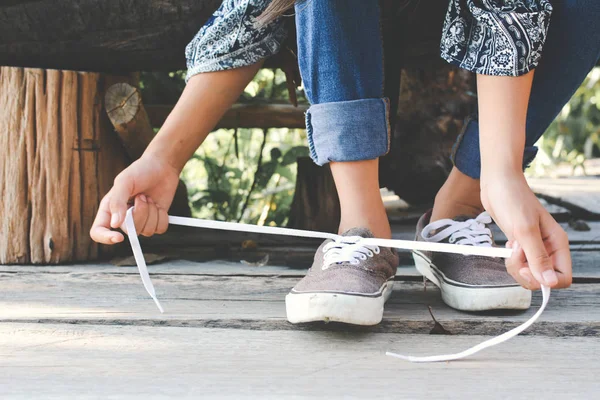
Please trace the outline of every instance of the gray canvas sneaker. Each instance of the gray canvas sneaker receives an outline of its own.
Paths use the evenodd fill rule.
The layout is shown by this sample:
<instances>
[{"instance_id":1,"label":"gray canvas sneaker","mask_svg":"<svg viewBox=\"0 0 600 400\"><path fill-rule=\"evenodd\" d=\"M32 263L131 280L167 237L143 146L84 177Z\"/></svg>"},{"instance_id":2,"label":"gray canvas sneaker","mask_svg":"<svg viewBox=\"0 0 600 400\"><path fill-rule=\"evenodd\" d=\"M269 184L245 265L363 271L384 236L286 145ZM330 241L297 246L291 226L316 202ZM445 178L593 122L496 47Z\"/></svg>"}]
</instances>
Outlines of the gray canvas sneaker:
<instances>
[{"instance_id":1,"label":"gray canvas sneaker","mask_svg":"<svg viewBox=\"0 0 600 400\"><path fill-rule=\"evenodd\" d=\"M391 294L399 260L396 250L356 244L358 237L374 237L369 230L362 228L353 228L342 235L348 238L344 242L328 240L323 243L316 252L313 264L306 275L291 291L286 297L286 309L288 322L299 323L317 321L333 321L358 325L375 325L382 321L384 304Z\"/></svg>"},{"instance_id":2,"label":"gray canvas sneaker","mask_svg":"<svg viewBox=\"0 0 600 400\"><path fill-rule=\"evenodd\" d=\"M413 256L417 270L440 288L443 301L452 308L465 311L481 311L499 309L525 310L529 308L531 303L531 291L521 287L507 271L503 259L490 257L464 255L438 252L414 251ZM462 217L440 220L430 224L431 210L421 217L417 225L416 241L438 242L479 246L495 246L492 233L488 226L492 223L491 217L485 212L473 219Z\"/></svg>"}]
</instances>

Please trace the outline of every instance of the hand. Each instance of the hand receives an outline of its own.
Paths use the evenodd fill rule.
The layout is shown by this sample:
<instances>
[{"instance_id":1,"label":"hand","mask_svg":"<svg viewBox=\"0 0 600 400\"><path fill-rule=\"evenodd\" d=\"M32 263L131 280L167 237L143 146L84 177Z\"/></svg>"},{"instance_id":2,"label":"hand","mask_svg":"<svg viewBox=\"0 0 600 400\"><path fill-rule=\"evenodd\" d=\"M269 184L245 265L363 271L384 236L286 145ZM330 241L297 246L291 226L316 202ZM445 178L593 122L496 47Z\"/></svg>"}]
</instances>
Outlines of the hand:
<instances>
[{"instance_id":1,"label":"hand","mask_svg":"<svg viewBox=\"0 0 600 400\"><path fill-rule=\"evenodd\" d=\"M114 185L107 195L101 201L96 218L90 231L90 235L95 242L106 244L114 244L122 242L124 238L123 234L110 229L119 229L123 223L131 200L135 207L133 215L137 232L145 237L166 232L168 225L168 210L173 200L179 180L179 171L161 158L153 155L144 155L115 177Z\"/></svg>"},{"instance_id":2,"label":"hand","mask_svg":"<svg viewBox=\"0 0 600 400\"><path fill-rule=\"evenodd\" d=\"M562 228L543 207L529 187L523 175L519 172L481 181L481 199L485 208L509 239L507 245L513 248L513 256L507 260L507 270L522 286L531 290L537 290L543 285L555 288L564 288L570 286L572 279L572 270L568 236Z\"/></svg>"}]
</instances>

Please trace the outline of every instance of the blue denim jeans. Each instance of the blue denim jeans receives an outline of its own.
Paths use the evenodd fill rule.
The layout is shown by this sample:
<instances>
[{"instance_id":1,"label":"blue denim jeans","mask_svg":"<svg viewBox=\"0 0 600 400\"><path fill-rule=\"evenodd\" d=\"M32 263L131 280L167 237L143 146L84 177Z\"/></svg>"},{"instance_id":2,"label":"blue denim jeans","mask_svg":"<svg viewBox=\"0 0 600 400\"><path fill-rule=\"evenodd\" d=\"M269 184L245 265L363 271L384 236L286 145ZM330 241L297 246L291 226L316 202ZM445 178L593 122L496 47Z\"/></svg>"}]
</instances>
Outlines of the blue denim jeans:
<instances>
[{"instance_id":1,"label":"blue denim jeans","mask_svg":"<svg viewBox=\"0 0 600 400\"><path fill-rule=\"evenodd\" d=\"M306 115L309 145L312 159L321 166L331 161L352 161L374 159L384 155L390 150L389 101L383 97L384 74L379 5L377 1L353 0L311 0L296 3L296 20L300 69L311 106ZM600 0L563 0L552 2L554 10L542 58L536 70L528 110L524 159L524 168L533 160L537 152L534 145L573 94L600 56L600 31L597 24L600 19ZM473 178L479 178L481 165L479 146L478 120L474 116L466 124L453 149L452 160L460 171Z\"/></svg>"}]
</instances>

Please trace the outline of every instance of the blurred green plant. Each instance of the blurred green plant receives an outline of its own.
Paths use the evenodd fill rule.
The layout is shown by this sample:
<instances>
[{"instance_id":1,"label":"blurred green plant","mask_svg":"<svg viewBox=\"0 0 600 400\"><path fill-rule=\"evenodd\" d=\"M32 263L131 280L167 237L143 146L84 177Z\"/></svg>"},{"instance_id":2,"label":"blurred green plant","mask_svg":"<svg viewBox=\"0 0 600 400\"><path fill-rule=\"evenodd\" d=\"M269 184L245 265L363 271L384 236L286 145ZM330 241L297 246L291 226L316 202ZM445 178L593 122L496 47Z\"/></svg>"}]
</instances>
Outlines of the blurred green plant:
<instances>
[{"instance_id":1,"label":"blurred green plant","mask_svg":"<svg viewBox=\"0 0 600 400\"><path fill-rule=\"evenodd\" d=\"M294 191L296 175L296 159L300 156L308 155L308 148L303 145L306 133L302 130L276 129L265 130L253 129L226 130L222 129L212 133L183 170L183 178L187 185L194 214L198 217L219 220L235 221L263 225L284 225L287 220Z\"/></svg>"},{"instance_id":2,"label":"blurred green plant","mask_svg":"<svg viewBox=\"0 0 600 400\"><path fill-rule=\"evenodd\" d=\"M182 176L188 188L190 202L194 216L217 220L236 221L253 224L282 226L286 224L294 192L296 176L296 161L298 157L308 155L305 130L296 129L238 129L234 130L220 129L210 134L185 167ZM141 88L144 102L156 104L175 104L185 86L185 70L170 73L146 72L141 73ZM261 69L237 102L244 103L287 103L289 99L285 76L281 70ZM297 90L298 103L307 103L302 90Z\"/></svg>"},{"instance_id":3,"label":"blurred green plant","mask_svg":"<svg viewBox=\"0 0 600 400\"><path fill-rule=\"evenodd\" d=\"M585 80L569 102L565 106L537 144L541 151L532 166L532 174L537 175L547 174L563 162L571 165L572 173L578 168L582 168L585 174L584 160L600 156L600 67L595 67L588 75Z\"/></svg>"}]
</instances>

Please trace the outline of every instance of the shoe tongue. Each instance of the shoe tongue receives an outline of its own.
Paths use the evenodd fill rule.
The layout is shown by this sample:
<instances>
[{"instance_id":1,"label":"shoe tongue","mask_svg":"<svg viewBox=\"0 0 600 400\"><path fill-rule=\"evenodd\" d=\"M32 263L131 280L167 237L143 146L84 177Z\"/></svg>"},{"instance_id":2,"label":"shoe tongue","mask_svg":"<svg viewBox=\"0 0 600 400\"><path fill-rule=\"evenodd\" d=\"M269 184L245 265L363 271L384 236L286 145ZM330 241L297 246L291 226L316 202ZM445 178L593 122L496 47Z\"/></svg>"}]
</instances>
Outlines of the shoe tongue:
<instances>
[{"instance_id":1,"label":"shoe tongue","mask_svg":"<svg viewBox=\"0 0 600 400\"><path fill-rule=\"evenodd\" d=\"M365 238L374 238L374 236L370 230L366 228L359 227L355 227L348 230L341 234L341 236L347 236L345 237L354 236L359 236Z\"/></svg>"},{"instance_id":2,"label":"shoe tongue","mask_svg":"<svg viewBox=\"0 0 600 400\"><path fill-rule=\"evenodd\" d=\"M474 219L477 217L465 215L460 215L452 219L457 222L462 222L466 221L470 219Z\"/></svg>"}]
</instances>

